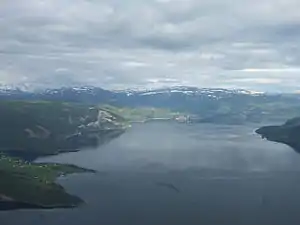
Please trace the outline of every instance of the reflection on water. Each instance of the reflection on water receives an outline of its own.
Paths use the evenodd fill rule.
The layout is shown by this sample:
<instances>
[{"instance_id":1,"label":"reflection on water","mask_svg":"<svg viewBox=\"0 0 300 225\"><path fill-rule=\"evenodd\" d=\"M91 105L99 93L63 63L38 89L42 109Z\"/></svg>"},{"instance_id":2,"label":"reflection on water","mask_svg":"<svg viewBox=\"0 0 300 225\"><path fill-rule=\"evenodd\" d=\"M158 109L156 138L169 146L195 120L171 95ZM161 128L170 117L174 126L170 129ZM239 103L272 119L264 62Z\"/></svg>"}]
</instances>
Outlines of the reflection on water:
<instances>
[{"instance_id":1,"label":"reflection on water","mask_svg":"<svg viewBox=\"0 0 300 225\"><path fill-rule=\"evenodd\" d=\"M252 132L256 126L227 126L168 124L151 123L136 125L119 138L99 148L41 159L41 161L52 161L64 163L75 163L76 165L98 170L98 174L74 175L59 180L70 192L79 196L88 203L84 207L72 210L56 210L48 212L35 211L7 212L0 214L0 220L4 220L4 225L17 224L27 225L43 223L45 225L76 224L120 224L124 225L145 224L196 224L214 225L255 224L296 224L300 219L298 212L300 205L300 156L287 146L262 140Z\"/></svg>"}]
</instances>

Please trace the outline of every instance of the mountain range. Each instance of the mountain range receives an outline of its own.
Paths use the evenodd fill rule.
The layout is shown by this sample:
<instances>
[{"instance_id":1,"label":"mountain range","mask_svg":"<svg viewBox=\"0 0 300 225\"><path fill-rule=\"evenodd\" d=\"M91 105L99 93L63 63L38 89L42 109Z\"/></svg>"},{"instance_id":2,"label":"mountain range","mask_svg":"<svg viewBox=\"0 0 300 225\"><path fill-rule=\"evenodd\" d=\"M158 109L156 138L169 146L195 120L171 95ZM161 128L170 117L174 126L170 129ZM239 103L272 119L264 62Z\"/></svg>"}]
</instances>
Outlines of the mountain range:
<instances>
[{"instance_id":1,"label":"mountain range","mask_svg":"<svg viewBox=\"0 0 300 225\"><path fill-rule=\"evenodd\" d=\"M75 87L67 87L34 91L28 91L23 88L12 88L8 87L0 88L0 99L35 100L58 101L97 104L107 104L119 107L145 107L166 108L173 111L184 112L195 115L202 121L210 122L215 120L222 121L229 118L236 121L245 120L260 122L266 119L283 121L291 117L297 116L300 112L300 108L298 104L300 97L298 94L272 94L256 92L240 89L206 88L201 88L180 86L167 88L140 90L120 90L116 91L101 89L103 88L89 86Z\"/></svg>"}]
</instances>

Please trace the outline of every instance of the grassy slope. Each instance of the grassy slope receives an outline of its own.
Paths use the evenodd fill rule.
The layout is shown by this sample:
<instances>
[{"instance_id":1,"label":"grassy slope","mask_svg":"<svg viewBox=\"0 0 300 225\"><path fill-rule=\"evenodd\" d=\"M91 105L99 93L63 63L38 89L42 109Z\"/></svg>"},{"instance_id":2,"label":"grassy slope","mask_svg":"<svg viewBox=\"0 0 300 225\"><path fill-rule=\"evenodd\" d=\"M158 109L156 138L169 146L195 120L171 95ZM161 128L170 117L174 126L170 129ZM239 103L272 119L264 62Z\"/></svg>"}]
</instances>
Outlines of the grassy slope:
<instances>
[{"instance_id":1,"label":"grassy slope","mask_svg":"<svg viewBox=\"0 0 300 225\"><path fill-rule=\"evenodd\" d=\"M82 200L75 196L66 193L63 187L55 183L56 178L62 175L83 172L93 172L88 170L82 169L75 166L55 164L31 164L18 160L9 158L4 156L0 156L0 175L1 179L0 186L0 195L5 196L18 202L28 203L45 207L72 207L82 203Z\"/></svg>"},{"instance_id":2,"label":"grassy slope","mask_svg":"<svg viewBox=\"0 0 300 225\"><path fill-rule=\"evenodd\" d=\"M140 121L144 121L148 119L155 118L164 118L168 119L178 115L181 113L173 112L171 110L160 108L143 107L133 108L125 108L127 107L120 108L109 105L103 105L102 107L110 111L120 115L129 121L135 121L133 122Z\"/></svg>"}]
</instances>

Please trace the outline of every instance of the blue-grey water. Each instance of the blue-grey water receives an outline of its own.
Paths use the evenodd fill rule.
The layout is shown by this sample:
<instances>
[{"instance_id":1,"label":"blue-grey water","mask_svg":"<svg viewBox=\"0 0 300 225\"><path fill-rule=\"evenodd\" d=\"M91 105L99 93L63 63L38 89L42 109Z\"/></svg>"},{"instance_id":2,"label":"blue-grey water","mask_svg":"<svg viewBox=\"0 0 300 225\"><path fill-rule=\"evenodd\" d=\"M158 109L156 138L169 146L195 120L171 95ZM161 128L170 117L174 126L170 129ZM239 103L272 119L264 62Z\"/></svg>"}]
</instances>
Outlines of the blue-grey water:
<instances>
[{"instance_id":1,"label":"blue-grey water","mask_svg":"<svg viewBox=\"0 0 300 225\"><path fill-rule=\"evenodd\" d=\"M69 192L78 196L85 200L86 204L76 209L61 209L48 211L30 210L24 210L0 213L0 225L31 225L35 224L52 225L153 225L260 225L277 225L299 224L300 220L300 155L285 145L270 142L263 140L252 132L257 128L253 125L242 126L192 125L165 123L150 123L148 124L136 124L122 136L97 149L87 149L77 153L70 153L53 157L38 159L43 162L51 162L70 163L97 170L97 174L78 174L58 179Z\"/></svg>"}]
</instances>

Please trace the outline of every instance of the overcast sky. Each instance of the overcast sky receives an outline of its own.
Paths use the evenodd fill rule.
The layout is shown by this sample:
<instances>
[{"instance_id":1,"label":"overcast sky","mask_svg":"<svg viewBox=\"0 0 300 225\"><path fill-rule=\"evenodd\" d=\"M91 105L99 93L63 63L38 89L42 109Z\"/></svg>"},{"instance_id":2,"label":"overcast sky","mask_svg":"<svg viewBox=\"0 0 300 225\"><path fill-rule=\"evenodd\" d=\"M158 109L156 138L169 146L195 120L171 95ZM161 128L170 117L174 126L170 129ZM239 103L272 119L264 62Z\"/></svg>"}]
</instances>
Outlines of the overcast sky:
<instances>
[{"instance_id":1,"label":"overcast sky","mask_svg":"<svg viewBox=\"0 0 300 225\"><path fill-rule=\"evenodd\" d=\"M139 87L153 87L183 85L203 87L224 87L271 91L300 91L300 0L294 0L97 0L0 0L0 84L28 84L40 87L91 85L112 89Z\"/></svg>"}]
</instances>

